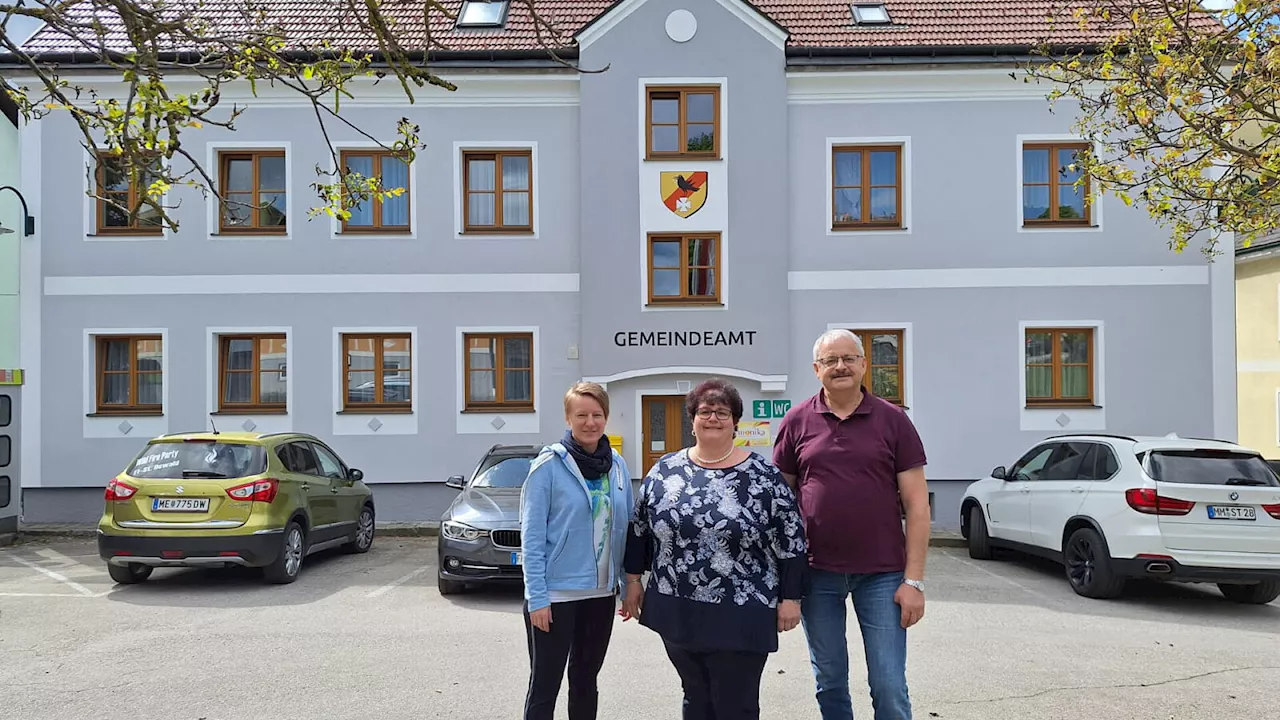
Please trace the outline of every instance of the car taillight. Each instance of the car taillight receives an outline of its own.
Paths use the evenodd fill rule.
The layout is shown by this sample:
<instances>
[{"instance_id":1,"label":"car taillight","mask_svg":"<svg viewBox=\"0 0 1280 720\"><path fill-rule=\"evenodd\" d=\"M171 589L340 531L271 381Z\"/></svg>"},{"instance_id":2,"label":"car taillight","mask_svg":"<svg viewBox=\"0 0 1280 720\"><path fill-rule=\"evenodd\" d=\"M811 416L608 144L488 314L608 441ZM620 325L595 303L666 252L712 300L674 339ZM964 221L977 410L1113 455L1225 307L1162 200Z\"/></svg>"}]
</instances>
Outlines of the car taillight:
<instances>
[{"instance_id":1,"label":"car taillight","mask_svg":"<svg viewBox=\"0 0 1280 720\"><path fill-rule=\"evenodd\" d=\"M1126 501L1132 509L1144 514L1167 515L1187 515L1194 507L1196 502L1161 496L1155 489L1147 488L1136 488L1125 491Z\"/></svg>"},{"instance_id":2,"label":"car taillight","mask_svg":"<svg viewBox=\"0 0 1280 720\"><path fill-rule=\"evenodd\" d=\"M270 503L275 499L278 491L278 479L268 478L227 489L227 494L234 499Z\"/></svg>"},{"instance_id":3,"label":"car taillight","mask_svg":"<svg viewBox=\"0 0 1280 720\"><path fill-rule=\"evenodd\" d=\"M137 492L137 488L131 486L121 481L117 478L113 478L109 483L105 491L105 499L108 501L121 501L129 499Z\"/></svg>"},{"instance_id":4,"label":"car taillight","mask_svg":"<svg viewBox=\"0 0 1280 720\"><path fill-rule=\"evenodd\" d=\"M1280 504L1262 505L1265 512L1275 519L1280 520Z\"/></svg>"}]
</instances>

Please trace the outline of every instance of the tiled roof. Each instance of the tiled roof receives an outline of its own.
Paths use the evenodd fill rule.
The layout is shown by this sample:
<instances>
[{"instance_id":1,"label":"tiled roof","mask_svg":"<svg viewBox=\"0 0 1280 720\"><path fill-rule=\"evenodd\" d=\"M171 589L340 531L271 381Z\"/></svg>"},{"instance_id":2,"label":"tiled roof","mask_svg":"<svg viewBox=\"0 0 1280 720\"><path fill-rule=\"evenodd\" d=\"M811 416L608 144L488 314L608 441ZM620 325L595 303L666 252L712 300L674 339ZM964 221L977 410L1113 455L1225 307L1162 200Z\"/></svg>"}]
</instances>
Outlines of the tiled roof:
<instances>
[{"instance_id":1,"label":"tiled roof","mask_svg":"<svg viewBox=\"0 0 1280 720\"><path fill-rule=\"evenodd\" d=\"M848 0L753 0L749 3L790 33L788 44L794 48L873 48L1030 46L1044 40L1070 44L1102 40L1098 31L1082 32L1071 16L1073 7L1093 4L1097 0L885 0L892 24L879 26L856 26ZM423 6L414 0L383 0L383 10L395 18L402 44L407 48L440 51L500 51L574 47L573 35L615 5L614 0L532 0L532 9L552 30L539 26L525 0L512 0L503 29L456 29L451 19L433 10L429 32L423 21ZM268 16L283 25L295 46L314 47L325 39L343 48L372 49L370 38L342 15L347 3L330 0L256 0L255 5L268 7ZM205 0L198 13L214 21L219 33L249 28L239 10L245 0ZM75 40L45 28L23 46L30 53L61 53L87 49ZM118 22L99 16L108 29L108 48L123 51L130 49ZM91 3L72 4L67 11L83 22L94 7ZM462 0L439 0L441 5L456 13L462 5ZM180 8L184 0L178 0L167 7Z\"/></svg>"}]
</instances>

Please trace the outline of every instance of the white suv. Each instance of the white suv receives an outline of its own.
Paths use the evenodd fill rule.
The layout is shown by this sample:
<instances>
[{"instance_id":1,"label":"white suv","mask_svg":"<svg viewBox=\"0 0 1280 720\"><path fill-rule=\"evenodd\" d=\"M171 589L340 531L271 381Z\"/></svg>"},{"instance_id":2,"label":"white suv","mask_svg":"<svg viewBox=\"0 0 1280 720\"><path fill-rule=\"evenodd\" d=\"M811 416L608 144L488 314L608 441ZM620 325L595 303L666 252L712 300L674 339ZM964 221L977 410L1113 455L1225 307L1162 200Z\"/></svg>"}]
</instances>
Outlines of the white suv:
<instances>
[{"instance_id":1,"label":"white suv","mask_svg":"<svg viewBox=\"0 0 1280 720\"><path fill-rule=\"evenodd\" d=\"M1216 583L1226 598L1243 603L1267 604L1280 597L1280 477L1256 451L1228 442L1176 437L1143 437L1088 433L1057 436L1038 442L1009 468L995 467L990 477L970 484L961 505L962 530L972 558L990 559L998 547L1050 558L1063 564L1070 584L1077 594L1095 599L1120 596L1126 580L1135 578Z\"/></svg>"}]
</instances>

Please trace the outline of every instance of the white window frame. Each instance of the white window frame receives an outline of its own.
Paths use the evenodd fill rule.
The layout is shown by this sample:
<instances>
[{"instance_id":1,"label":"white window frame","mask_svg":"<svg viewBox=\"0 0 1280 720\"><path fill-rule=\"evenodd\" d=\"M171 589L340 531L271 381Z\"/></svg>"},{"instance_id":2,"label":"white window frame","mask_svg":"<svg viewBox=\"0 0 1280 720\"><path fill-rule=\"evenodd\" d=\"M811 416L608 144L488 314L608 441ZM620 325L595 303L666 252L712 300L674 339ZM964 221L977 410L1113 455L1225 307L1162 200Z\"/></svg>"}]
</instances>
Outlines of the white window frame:
<instances>
[{"instance_id":1,"label":"white window frame","mask_svg":"<svg viewBox=\"0 0 1280 720\"><path fill-rule=\"evenodd\" d=\"M169 432L170 349L168 328L161 327L141 328L114 328L98 327L84 329L82 333L82 407L83 411L82 436L86 439L149 439ZM97 415L97 339L101 337L159 335L162 343L162 398L160 415Z\"/></svg>"},{"instance_id":2,"label":"white window frame","mask_svg":"<svg viewBox=\"0 0 1280 720\"><path fill-rule=\"evenodd\" d=\"M540 177L539 147L537 141L457 141L453 143L454 238L471 242L480 242L496 240L536 240L540 238L541 209L542 203ZM464 174L463 153L470 151L497 151L501 150L529 150L531 159L532 233L465 233L464 210ZM496 172L502 172L500 166Z\"/></svg>"},{"instance_id":3,"label":"white window frame","mask_svg":"<svg viewBox=\"0 0 1280 720\"><path fill-rule=\"evenodd\" d=\"M1069 134L1017 134L1015 140L1015 210L1014 219L1017 232L1035 234L1076 233L1095 233L1103 231L1103 194L1094 182L1091 187L1093 197L1089 210L1091 214L1091 224L1084 226L1073 226L1025 227L1023 219L1023 185L1024 181L1023 158L1023 149L1026 144L1048 142L1086 142L1084 138ZM1091 150L1096 154L1101 152L1100 146L1094 142Z\"/></svg>"},{"instance_id":4,"label":"white window frame","mask_svg":"<svg viewBox=\"0 0 1280 720\"><path fill-rule=\"evenodd\" d=\"M1018 353L1018 408L1020 415L1020 429L1026 431L1047 432L1106 431L1106 419L1105 324L1100 320L1025 320L1019 322L1016 342ZM1093 355L1094 408L1026 407L1025 339L1026 331L1039 328L1085 328L1094 330ZM1058 420L1064 414L1069 421L1066 425L1061 425Z\"/></svg>"},{"instance_id":5,"label":"white window frame","mask_svg":"<svg viewBox=\"0 0 1280 720\"><path fill-rule=\"evenodd\" d=\"M351 326L333 328L333 351L332 376L333 422L332 431L334 435L356 435L369 436L392 435L417 435L419 426L418 417L421 379L418 334L418 328L414 326ZM388 333L409 334L411 343L411 395L410 412L380 412L376 410L353 412L344 410L343 386L345 348L342 340L343 334L384 334Z\"/></svg>"},{"instance_id":6,"label":"white window frame","mask_svg":"<svg viewBox=\"0 0 1280 720\"><path fill-rule=\"evenodd\" d=\"M417 168L424 158L425 148L417 148L413 162L408 164L408 181L410 186L407 192L410 206L410 227L408 233L343 232L341 218L329 215L330 239L356 242L365 241L394 241L417 240L419 223L417 195L418 191ZM372 152L384 152L384 148L372 142L346 141L335 141L331 143L333 150L329 155L328 160L331 182L337 182L337 159L343 150L364 150ZM383 147L393 147L396 140L379 140Z\"/></svg>"},{"instance_id":7,"label":"white window frame","mask_svg":"<svg viewBox=\"0 0 1280 720\"><path fill-rule=\"evenodd\" d=\"M537 434L541 432L540 420L541 416L540 409L546 398L545 391L542 385L542 358L539 326L457 326L455 330L455 348L454 355L456 395L456 432L461 435L476 434L508 435L517 434ZM465 359L465 335L478 333L532 333L532 346L534 412L512 412L508 411L480 412L466 410ZM504 423L500 429L491 424L500 417Z\"/></svg>"},{"instance_id":8,"label":"white window frame","mask_svg":"<svg viewBox=\"0 0 1280 720\"><path fill-rule=\"evenodd\" d=\"M905 386L905 391L903 396L904 410L908 417L914 419L915 412L914 361L914 333L913 322L840 322L838 323L828 323L826 330L844 329L855 330L885 330L902 331L904 347L899 350L903 357L902 381ZM868 354L867 359L868 373L870 369L870 358ZM864 353L870 353L869 349L864 348Z\"/></svg>"},{"instance_id":9,"label":"white window frame","mask_svg":"<svg viewBox=\"0 0 1280 720\"><path fill-rule=\"evenodd\" d=\"M210 195L206 201L206 232L208 240L233 242L256 241L289 241L293 239L295 227L301 218L297 210L297 198L293 170L294 158L291 141L211 141L206 143L206 170L216 182L221 181L219 159L221 153L241 151L282 150L285 156L286 190L286 234L220 234L218 221L220 204L216 196ZM222 192L220 183L216 188Z\"/></svg>"},{"instance_id":10,"label":"white window frame","mask_svg":"<svg viewBox=\"0 0 1280 720\"><path fill-rule=\"evenodd\" d=\"M223 326L206 328L206 417L212 418L219 431L243 431L264 433L293 432L293 424L295 392L292 379L295 375L296 367L293 360L294 352L294 337L290 326ZM286 409L285 414L219 413L218 395L220 384L218 355L220 335L284 334L286 341ZM251 430L245 429L244 424L250 420L255 426Z\"/></svg>"},{"instance_id":11,"label":"white window frame","mask_svg":"<svg viewBox=\"0 0 1280 720\"><path fill-rule=\"evenodd\" d=\"M845 238L911 235L913 231L912 144L910 136L866 136L862 137L826 137L825 164L826 179L825 192L825 229L828 236ZM902 228L864 229L837 229L833 227L834 201L834 161L833 154L835 146L881 146L896 145L901 146L901 167L902 205L899 209L902 219Z\"/></svg>"},{"instance_id":12,"label":"white window frame","mask_svg":"<svg viewBox=\"0 0 1280 720\"><path fill-rule=\"evenodd\" d=\"M87 149L81 148L84 165L82 179L83 216L84 242L158 242L172 239L176 234L167 224L163 224L160 233L150 234L97 234L98 201L92 197L96 192L97 157ZM162 195L161 204L166 206L171 198L172 187ZM160 164L168 171L172 166L170 158L160 157Z\"/></svg>"}]
</instances>

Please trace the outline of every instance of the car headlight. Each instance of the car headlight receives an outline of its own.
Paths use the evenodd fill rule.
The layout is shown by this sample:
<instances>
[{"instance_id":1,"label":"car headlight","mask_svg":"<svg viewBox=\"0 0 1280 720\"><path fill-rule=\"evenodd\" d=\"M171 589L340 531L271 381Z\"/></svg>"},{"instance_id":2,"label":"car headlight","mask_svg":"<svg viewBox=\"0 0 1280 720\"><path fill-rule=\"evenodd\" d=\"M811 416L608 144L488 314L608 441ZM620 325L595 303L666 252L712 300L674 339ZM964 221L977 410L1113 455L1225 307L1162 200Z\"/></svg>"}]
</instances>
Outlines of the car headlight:
<instances>
[{"instance_id":1,"label":"car headlight","mask_svg":"<svg viewBox=\"0 0 1280 720\"><path fill-rule=\"evenodd\" d=\"M445 521L441 527L441 532L443 536L449 539L467 541L473 541L489 536L489 531L475 528L465 524L452 521Z\"/></svg>"}]
</instances>

